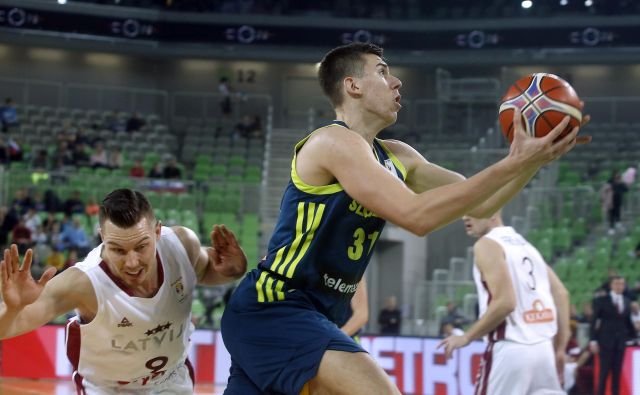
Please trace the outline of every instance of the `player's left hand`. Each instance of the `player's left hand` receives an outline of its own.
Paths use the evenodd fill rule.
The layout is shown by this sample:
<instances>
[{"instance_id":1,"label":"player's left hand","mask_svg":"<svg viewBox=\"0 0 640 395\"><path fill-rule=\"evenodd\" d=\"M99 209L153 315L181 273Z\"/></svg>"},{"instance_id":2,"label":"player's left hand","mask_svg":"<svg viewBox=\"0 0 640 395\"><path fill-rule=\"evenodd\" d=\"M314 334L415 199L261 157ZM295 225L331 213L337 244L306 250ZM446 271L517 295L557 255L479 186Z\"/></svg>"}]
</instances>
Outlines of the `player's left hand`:
<instances>
[{"instance_id":1,"label":"player's left hand","mask_svg":"<svg viewBox=\"0 0 640 395\"><path fill-rule=\"evenodd\" d=\"M470 341L466 335L459 336L450 336L441 341L438 345L437 350L443 346L445 347L445 353L446 359L450 359L454 350L460 348L464 347L470 343Z\"/></svg>"},{"instance_id":2,"label":"player's left hand","mask_svg":"<svg viewBox=\"0 0 640 395\"><path fill-rule=\"evenodd\" d=\"M246 272L247 264L247 259L238 242L233 232L228 229L223 225L214 225L210 237L213 248L207 249L210 259L213 263L213 267L216 272L226 277L230 277L237 278Z\"/></svg>"}]
</instances>

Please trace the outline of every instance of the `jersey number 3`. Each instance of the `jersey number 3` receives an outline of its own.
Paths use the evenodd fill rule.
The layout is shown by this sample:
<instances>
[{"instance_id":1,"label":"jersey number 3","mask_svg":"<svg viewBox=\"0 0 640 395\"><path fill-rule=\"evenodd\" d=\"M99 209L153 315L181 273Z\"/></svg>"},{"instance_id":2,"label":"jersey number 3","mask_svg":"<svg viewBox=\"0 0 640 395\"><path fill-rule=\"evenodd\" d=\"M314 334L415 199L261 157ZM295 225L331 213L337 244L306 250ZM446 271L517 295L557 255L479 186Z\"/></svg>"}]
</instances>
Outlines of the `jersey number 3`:
<instances>
[{"instance_id":1,"label":"jersey number 3","mask_svg":"<svg viewBox=\"0 0 640 395\"><path fill-rule=\"evenodd\" d=\"M354 232L353 236L354 240L352 245L347 248L348 257L352 260L359 260L362 256L364 249L364 245L367 239L370 240L369 246L367 252L369 254L379 235L379 231L375 231L367 235L366 234L364 228L357 228Z\"/></svg>"},{"instance_id":2,"label":"jersey number 3","mask_svg":"<svg viewBox=\"0 0 640 395\"><path fill-rule=\"evenodd\" d=\"M530 278L530 279L527 280L527 284L531 290L536 290L536 279L534 275L534 265L533 261L529 258L528 257L524 257L522 261L522 265L524 266L525 270L528 270L528 274Z\"/></svg>"}]
</instances>

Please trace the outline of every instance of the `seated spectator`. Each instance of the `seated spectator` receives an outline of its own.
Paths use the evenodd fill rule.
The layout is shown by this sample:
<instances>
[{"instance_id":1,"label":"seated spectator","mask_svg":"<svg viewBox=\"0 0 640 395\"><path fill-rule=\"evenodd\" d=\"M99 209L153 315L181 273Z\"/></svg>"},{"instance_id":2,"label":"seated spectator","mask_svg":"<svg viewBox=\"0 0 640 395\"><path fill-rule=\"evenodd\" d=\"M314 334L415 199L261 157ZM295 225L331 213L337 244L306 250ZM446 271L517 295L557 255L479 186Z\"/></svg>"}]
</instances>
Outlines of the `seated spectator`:
<instances>
[{"instance_id":1,"label":"seated spectator","mask_svg":"<svg viewBox=\"0 0 640 395\"><path fill-rule=\"evenodd\" d=\"M80 142L76 142L72 154L73 162L75 166L80 167L91 166L91 159L89 155L86 150L86 145Z\"/></svg>"},{"instance_id":2,"label":"seated spectator","mask_svg":"<svg viewBox=\"0 0 640 395\"><path fill-rule=\"evenodd\" d=\"M397 335L400 333L401 323L402 318L401 313L397 306L397 300L395 296L390 296L387 300L384 308L380 312L378 318L378 323L380 327L380 333L384 335Z\"/></svg>"},{"instance_id":3,"label":"seated spectator","mask_svg":"<svg viewBox=\"0 0 640 395\"><path fill-rule=\"evenodd\" d=\"M94 168L100 168L98 167L108 168L109 166L108 158L106 150L104 148L104 143L100 141L101 142L97 142L94 151L90 157L90 165Z\"/></svg>"},{"instance_id":4,"label":"seated spectator","mask_svg":"<svg viewBox=\"0 0 640 395\"><path fill-rule=\"evenodd\" d=\"M128 132L132 132L140 130L145 124L145 120L141 119L138 112L134 112L130 118L128 120L126 126L126 131Z\"/></svg>"},{"instance_id":5,"label":"seated spectator","mask_svg":"<svg viewBox=\"0 0 640 395\"><path fill-rule=\"evenodd\" d=\"M90 244L87 236L78 219L73 219L71 225L66 227L61 234L61 240L66 248L76 249L80 252L88 251Z\"/></svg>"},{"instance_id":6,"label":"seated spectator","mask_svg":"<svg viewBox=\"0 0 640 395\"><path fill-rule=\"evenodd\" d=\"M10 97L6 97L4 106L0 109L0 120L2 124L2 131L6 133L18 125L18 121L17 112L13 99Z\"/></svg>"},{"instance_id":7,"label":"seated spectator","mask_svg":"<svg viewBox=\"0 0 640 395\"><path fill-rule=\"evenodd\" d=\"M593 315L592 303L589 299L589 301L584 301L582 304L582 309L581 313L577 315L576 320L579 323L591 323L591 322Z\"/></svg>"},{"instance_id":8,"label":"seated spectator","mask_svg":"<svg viewBox=\"0 0 640 395\"><path fill-rule=\"evenodd\" d=\"M65 269L74 266L75 264L79 262L78 250L74 249L69 249L67 259L65 263Z\"/></svg>"},{"instance_id":9,"label":"seated spectator","mask_svg":"<svg viewBox=\"0 0 640 395\"><path fill-rule=\"evenodd\" d=\"M5 248L8 246L9 236L19 221L19 215L15 207L9 209L3 205L0 209L0 247Z\"/></svg>"},{"instance_id":10,"label":"seated spectator","mask_svg":"<svg viewBox=\"0 0 640 395\"><path fill-rule=\"evenodd\" d=\"M87 203L85 207L85 212L88 217L94 217L98 215L99 211L99 206L96 202L94 197L90 196L87 201Z\"/></svg>"},{"instance_id":11,"label":"seated spectator","mask_svg":"<svg viewBox=\"0 0 640 395\"><path fill-rule=\"evenodd\" d=\"M30 229L33 235L41 224L41 220L38 214L35 209L34 207L28 209L27 213L23 216L25 222L25 226Z\"/></svg>"},{"instance_id":12,"label":"seated spectator","mask_svg":"<svg viewBox=\"0 0 640 395\"><path fill-rule=\"evenodd\" d=\"M53 230L54 223L58 222L57 221L55 217L55 212L53 211L48 211L47 209L47 216L42 222L43 229L45 233L50 234Z\"/></svg>"},{"instance_id":13,"label":"seated spectator","mask_svg":"<svg viewBox=\"0 0 640 395\"><path fill-rule=\"evenodd\" d=\"M17 161L22 161L23 157L23 155L22 142L18 139L9 138L7 142L8 144L9 153L9 157L10 161L16 162Z\"/></svg>"},{"instance_id":14,"label":"seated spectator","mask_svg":"<svg viewBox=\"0 0 640 395\"><path fill-rule=\"evenodd\" d=\"M121 168L123 163L123 159L122 154L120 148L115 147L108 155L108 167L112 169L117 169Z\"/></svg>"},{"instance_id":15,"label":"seated spectator","mask_svg":"<svg viewBox=\"0 0 640 395\"><path fill-rule=\"evenodd\" d=\"M454 326L459 328L465 325L468 321L459 311L457 304L453 302L448 302L446 308L447 306L447 315L442 318L441 325L441 329L445 324L450 323Z\"/></svg>"},{"instance_id":16,"label":"seated spectator","mask_svg":"<svg viewBox=\"0 0 640 395\"><path fill-rule=\"evenodd\" d=\"M179 167L177 167L177 162L175 158L171 158L165 166L163 172L163 177L166 179L181 179L181 171Z\"/></svg>"},{"instance_id":17,"label":"seated spectator","mask_svg":"<svg viewBox=\"0 0 640 395\"><path fill-rule=\"evenodd\" d=\"M44 194L43 202L44 206L44 210L50 213L54 213L63 210L63 205L59 197L55 191L51 189L47 189Z\"/></svg>"},{"instance_id":18,"label":"seated spectator","mask_svg":"<svg viewBox=\"0 0 640 395\"><path fill-rule=\"evenodd\" d=\"M79 191L73 191L70 197L65 201L64 206L65 207L64 212L69 216L76 213L83 214L85 213L85 208Z\"/></svg>"},{"instance_id":19,"label":"seated spectator","mask_svg":"<svg viewBox=\"0 0 640 395\"><path fill-rule=\"evenodd\" d=\"M58 164L62 166L75 166L74 154L70 149L69 151L68 145L66 141L59 141L56 150L53 155L53 163Z\"/></svg>"},{"instance_id":20,"label":"seated spectator","mask_svg":"<svg viewBox=\"0 0 640 395\"><path fill-rule=\"evenodd\" d=\"M113 113L105 118L105 124L102 126L106 129L110 130L115 133L126 130L126 126L125 122L121 119L120 114L118 110L114 110Z\"/></svg>"},{"instance_id":21,"label":"seated spectator","mask_svg":"<svg viewBox=\"0 0 640 395\"><path fill-rule=\"evenodd\" d=\"M163 178L164 176L163 170L161 165L158 161L157 164L156 162L150 171L149 170L148 178Z\"/></svg>"},{"instance_id":22,"label":"seated spectator","mask_svg":"<svg viewBox=\"0 0 640 395\"><path fill-rule=\"evenodd\" d=\"M0 137L0 164L7 164L11 161L10 160L9 148L5 141L3 137Z\"/></svg>"},{"instance_id":23,"label":"seated spectator","mask_svg":"<svg viewBox=\"0 0 640 395\"><path fill-rule=\"evenodd\" d=\"M130 169L129 173L130 177L139 178L144 178L145 176L145 170L142 164L142 160L136 159L133 166Z\"/></svg>"},{"instance_id":24,"label":"seated spectator","mask_svg":"<svg viewBox=\"0 0 640 395\"><path fill-rule=\"evenodd\" d=\"M48 153L46 149L42 149L40 150L39 150L36 156L32 159L31 163L31 167L32 169L41 170L48 170L49 168L49 160Z\"/></svg>"},{"instance_id":25,"label":"seated spectator","mask_svg":"<svg viewBox=\"0 0 640 395\"><path fill-rule=\"evenodd\" d=\"M58 247L54 247L52 252L47 258L45 262L46 266L53 267L57 268L57 274L63 271L65 267L65 257L63 253L63 249Z\"/></svg>"},{"instance_id":26,"label":"seated spectator","mask_svg":"<svg viewBox=\"0 0 640 395\"><path fill-rule=\"evenodd\" d=\"M26 188L22 188L17 190L14 194L14 198L12 204L16 209L19 215L22 216L26 214L29 209L34 207L34 203L28 192Z\"/></svg>"},{"instance_id":27,"label":"seated spectator","mask_svg":"<svg viewBox=\"0 0 640 395\"><path fill-rule=\"evenodd\" d=\"M23 218L20 218L18 224L13 228L12 233L12 242L17 244L20 253L25 253L28 248L31 248L32 244L32 234L31 230L27 227Z\"/></svg>"}]
</instances>

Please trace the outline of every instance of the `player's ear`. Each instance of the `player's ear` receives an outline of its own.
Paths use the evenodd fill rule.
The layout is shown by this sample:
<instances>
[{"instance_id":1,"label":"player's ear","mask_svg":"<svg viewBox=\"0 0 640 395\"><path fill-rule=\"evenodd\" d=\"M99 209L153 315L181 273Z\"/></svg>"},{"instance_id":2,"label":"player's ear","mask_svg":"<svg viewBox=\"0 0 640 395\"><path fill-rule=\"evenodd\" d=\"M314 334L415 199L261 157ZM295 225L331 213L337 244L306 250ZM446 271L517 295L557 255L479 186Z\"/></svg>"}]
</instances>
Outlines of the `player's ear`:
<instances>
[{"instance_id":1,"label":"player's ear","mask_svg":"<svg viewBox=\"0 0 640 395\"><path fill-rule=\"evenodd\" d=\"M346 77L345 77L343 81L343 85L344 89L348 95L353 97L357 97L361 96L360 84L358 79L350 76Z\"/></svg>"},{"instance_id":2,"label":"player's ear","mask_svg":"<svg viewBox=\"0 0 640 395\"><path fill-rule=\"evenodd\" d=\"M155 229L154 229L156 237L156 239L159 239L161 234L161 232L162 224L160 220L156 220Z\"/></svg>"}]
</instances>

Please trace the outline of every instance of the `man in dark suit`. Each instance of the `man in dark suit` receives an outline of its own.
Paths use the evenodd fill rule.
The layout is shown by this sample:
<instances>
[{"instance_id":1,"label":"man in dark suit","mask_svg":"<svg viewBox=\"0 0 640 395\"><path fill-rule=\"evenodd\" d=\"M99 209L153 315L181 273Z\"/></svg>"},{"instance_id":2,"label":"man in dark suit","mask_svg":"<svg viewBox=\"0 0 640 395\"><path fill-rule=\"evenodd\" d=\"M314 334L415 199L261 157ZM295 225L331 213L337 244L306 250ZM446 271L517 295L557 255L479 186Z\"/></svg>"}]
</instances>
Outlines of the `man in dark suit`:
<instances>
[{"instance_id":1,"label":"man in dark suit","mask_svg":"<svg viewBox=\"0 0 640 395\"><path fill-rule=\"evenodd\" d=\"M620 276L610 277L610 292L594 299L593 304L593 317L591 327L591 337L590 348L593 353L599 353L600 369L598 381L598 395L604 395L607 377L611 371L611 395L619 395L619 385L626 340L633 336L633 326L630 315L630 300L623 295L625 287L625 278Z\"/></svg>"}]
</instances>

